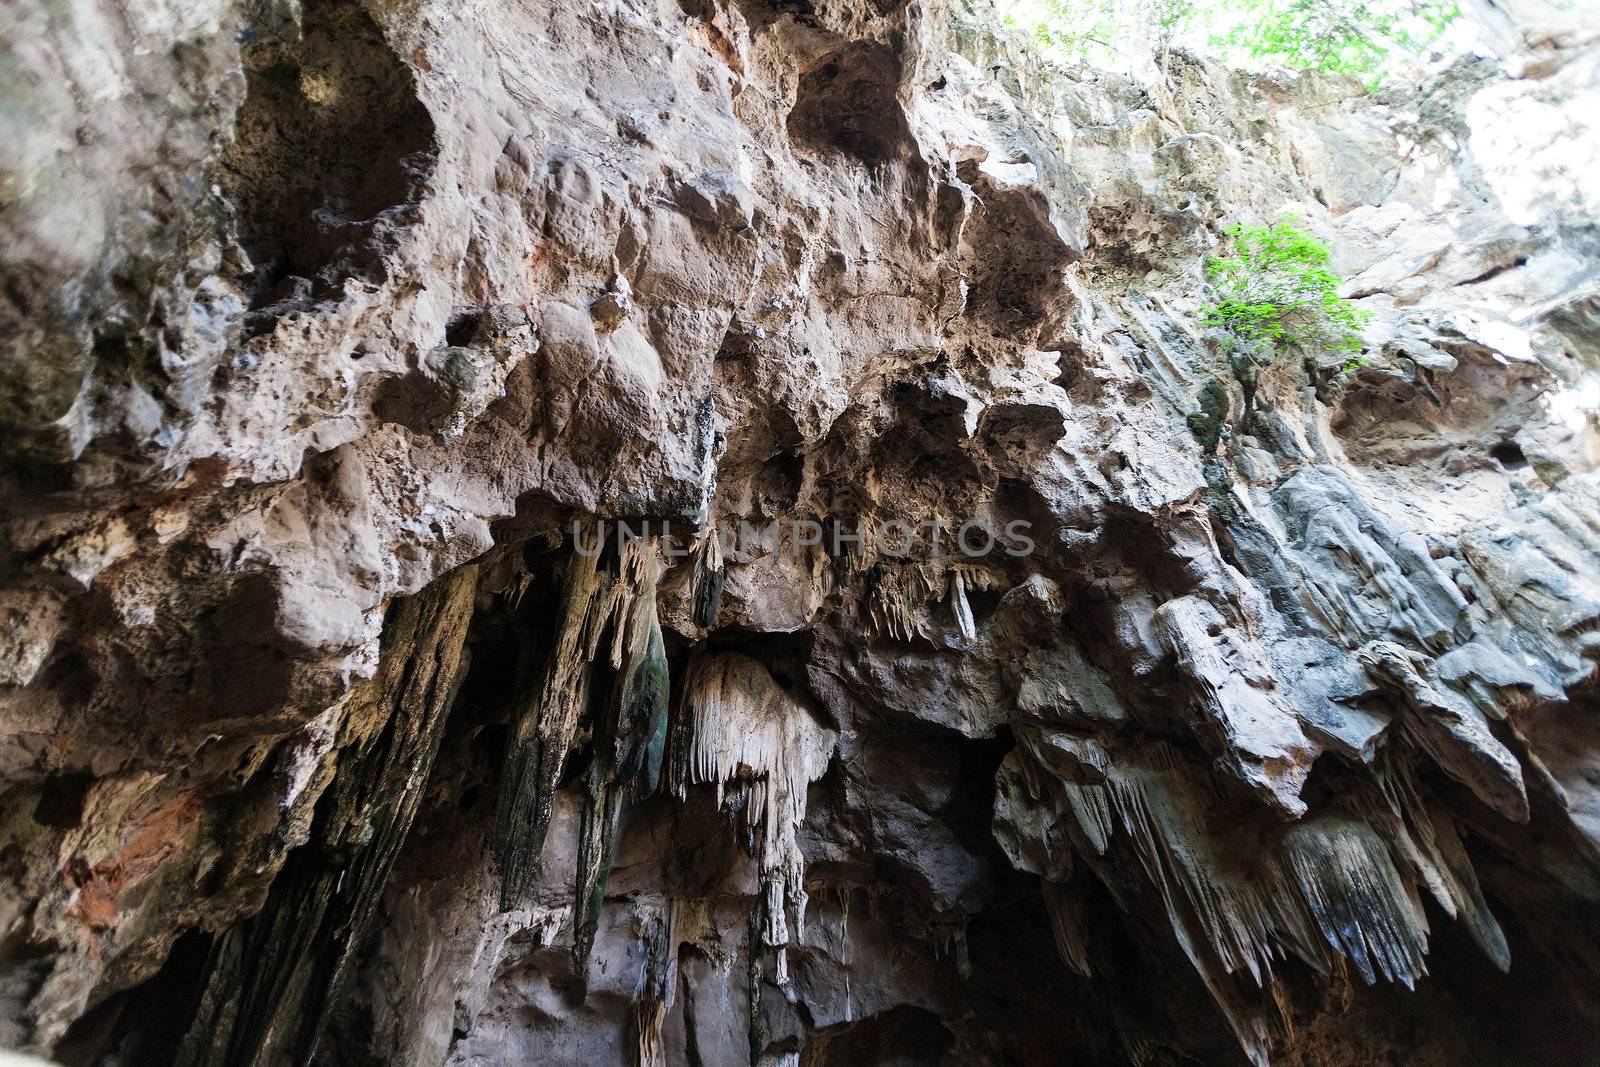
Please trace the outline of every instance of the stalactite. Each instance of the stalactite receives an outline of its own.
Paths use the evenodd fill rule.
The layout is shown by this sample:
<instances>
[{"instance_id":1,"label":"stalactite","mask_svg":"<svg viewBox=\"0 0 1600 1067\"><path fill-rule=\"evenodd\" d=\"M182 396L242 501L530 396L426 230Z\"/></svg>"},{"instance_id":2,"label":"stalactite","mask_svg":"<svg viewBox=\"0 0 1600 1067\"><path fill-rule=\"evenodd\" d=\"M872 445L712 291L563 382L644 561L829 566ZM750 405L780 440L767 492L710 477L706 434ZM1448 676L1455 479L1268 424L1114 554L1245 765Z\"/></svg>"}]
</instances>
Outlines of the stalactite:
<instances>
[{"instance_id":1,"label":"stalactite","mask_svg":"<svg viewBox=\"0 0 1600 1067\"><path fill-rule=\"evenodd\" d=\"M845 1002L844 1007L844 1017L846 1022L853 1021L853 1003L851 983L851 957L849 949L849 910L850 888L844 887L839 890L840 906L840 962L843 973Z\"/></svg>"},{"instance_id":2,"label":"stalactite","mask_svg":"<svg viewBox=\"0 0 1600 1067\"><path fill-rule=\"evenodd\" d=\"M952 563L947 560L895 563L880 561L872 567L873 581L870 592L865 599L866 627L869 633L905 642L933 639L934 624L929 617L928 606L942 600L947 603L960 639L969 643L977 640L979 628L968 597L971 592L987 590L999 585L1009 587L1004 575L990 568L966 563Z\"/></svg>"},{"instance_id":3,"label":"stalactite","mask_svg":"<svg viewBox=\"0 0 1600 1067\"><path fill-rule=\"evenodd\" d=\"M336 1005L401 844L414 819L465 664L464 645L473 605L477 569L468 565L448 574L420 593L395 604L385 622L377 675L345 707L335 775L317 807L307 843L294 851L275 880L262 912L220 936L210 956L200 1005L175 1060L180 1067L248 1067L256 1063L309 1062Z\"/></svg>"},{"instance_id":4,"label":"stalactite","mask_svg":"<svg viewBox=\"0 0 1600 1067\"><path fill-rule=\"evenodd\" d=\"M1047 879L1041 879L1042 892L1054 939L1061 958L1075 973L1085 978L1093 977L1088 954L1088 931L1081 900L1076 893L1067 887Z\"/></svg>"},{"instance_id":5,"label":"stalactite","mask_svg":"<svg viewBox=\"0 0 1600 1067\"><path fill-rule=\"evenodd\" d=\"M594 753L589 765L575 886L573 957L581 974L591 951L604 897L604 888L628 804L637 797L652 794L659 784L666 740L670 682L656 606L659 564L653 542L642 542L623 558L623 584L632 591L622 619L613 633L611 660L614 671L595 728Z\"/></svg>"},{"instance_id":6,"label":"stalactite","mask_svg":"<svg viewBox=\"0 0 1600 1067\"><path fill-rule=\"evenodd\" d=\"M692 582L691 597L693 605L693 617L696 625L707 628L713 626L725 583L726 570L719 533L713 525L703 534L701 544L695 560Z\"/></svg>"},{"instance_id":7,"label":"stalactite","mask_svg":"<svg viewBox=\"0 0 1600 1067\"><path fill-rule=\"evenodd\" d=\"M637 1042L636 1059L638 1067L666 1067L668 1061L662 1041L661 1027L672 1001L677 982L677 948L680 905L673 899L661 910L647 908L639 916L643 960L634 1000L634 1017Z\"/></svg>"},{"instance_id":8,"label":"stalactite","mask_svg":"<svg viewBox=\"0 0 1600 1067\"><path fill-rule=\"evenodd\" d=\"M658 561L653 548L640 556L636 590L623 635L622 683L614 719L613 744L618 778L642 797L654 793L660 784L666 748L669 719L670 681L663 636L657 613Z\"/></svg>"},{"instance_id":9,"label":"stalactite","mask_svg":"<svg viewBox=\"0 0 1600 1067\"><path fill-rule=\"evenodd\" d=\"M1162 898L1172 930L1253 1061L1264 1064L1268 1047L1283 1034L1288 1021L1277 1005L1282 993L1272 969L1276 960L1290 954L1323 973L1347 958L1369 984L1381 978L1410 987L1424 974L1429 931L1418 893L1419 883L1428 885L1451 914L1463 913L1491 957L1501 963L1505 944L1486 908L1452 827L1442 832L1428 817L1407 775L1380 770L1389 802L1365 817L1326 815L1287 827L1274 848L1262 849L1259 840L1236 840L1236 830L1212 821L1199 771L1164 750L1152 750L1138 766L1111 766L1104 785L1058 782L1085 844L1096 855L1110 855L1118 832L1128 840L1146 876ZM1076 969L1087 960L1058 889L1047 885L1046 900L1064 960ZM1390 844L1395 826L1411 862L1398 867ZM1267 997L1252 997L1235 979L1244 974ZM1251 855L1250 868L1241 870L1231 857ZM1421 830L1406 833L1402 821Z\"/></svg>"},{"instance_id":10,"label":"stalactite","mask_svg":"<svg viewBox=\"0 0 1600 1067\"><path fill-rule=\"evenodd\" d=\"M720 807L730 783L744 796L743 822L754 834L765 902L764 943L776 949L776 974L780 984L787 981L787 945L791 943L789 916L794 922L793 941L802 938L805 906L804 860L795 834L805 814L807 786L822 776L834 746L835 734L780 688L761 663L737 652L701 655L691 665L685 682L684 707L690 738L685 777L676 784L681 797L689 783L715 784Z\"/></svg>"},{"instance_id":11,"label":"stalactite","mask_svg":"<svg viewBox=\"0 0 1600 1067\"><path fill-rule=\"evenodd\" d=\"M751 1067L757 1067L765 1050L767 1030L761 1007L762 985L764 981L763 946L763 934L766 927L766 899L759 892L753 898L749 917L745 956L747 967L747 1035Z\"/></svg>"},{"instance_id":12,"label":"stalactite","mask_svg":"<svg viewBox=\"0 0 1600 1067\"><path fill-rule=\"evenodd\" d=\"M616 839L622 820L624 790L612 780L597 758L590 764L581 829L579 835L573 910L573 957L579 977L586 975L586 965L592 949L604 900L604 893Z\"/></svg>"},{"instance_id":13,"label":"stalactite","mask_svg":"<svg viewBox=\"0 0 1600 1067\"><path fill-rule=\"evenodd\" d=\"M1402 717L1406 737L1418 748L1429 755L1448 774L1472 790L1483 802L1513 822L1527 822L1529 806L1521 768L1515 756L1493 736L1483 715L1467 700L1428 681L1423 672L1425 659L1390 642L1374 641L1361 648L1355 655L1370 676L1399 699L1408 713Z\"/></svg>"},{"instance_id":14,"label":"stalactite","mask_svg":"<svg viewBox=\"0 0 1600 1067\"><path fill-rule=\"evenodd\" d=\"M1384 828L1380 833L1450 917L1464 923L1476 943L1502 972L1510 968L1510 953L1503 931L1488 907L1465 849L1449 815L1423 799L1414 777L1411 759L1400 752L1389 754L1376 768L1383 803L1371 803L1363 813L1370 823Z\"/></svg>"},{"instance_id":15,"label":"stalactite","mask_svg":"<svg viewBox=\"0 0 1600 1067\"><path fill-rule=\"evenodd\" d=\"M973 614L966 595L966 586L964 574L960 569L953 569L948 577L949 593L952 611L957 623L957 628L963 640L970 642L976 639L977 633Z\"/></svg>"},{"instance_id":16,"label":"stalactite","mask_svg":"<svg viewBox=\"0 0 1600 1067\"><path fill-rule=\"evenodd\" d=\"M1380 976L1413 989L1416 979L1426 973L1425 959L1429 929L1413 883L1403 880L1392 864L1387 845L1364 821L1326 817L1291 828L1283 837L1288 867L1329 946L1351 962L1369 985Z\"/></svg>"},{"instance_id":17,"label":"stalactite","mask_svg":"<svg viewBox=\"0 0 1600 1067\"><path fill-rule=\"evenodd\" d=\"M636 1036L636 1067L668 1067L662 1040L661 1030L665 1015L666 1005L659 1000L643 999L635 1002L633 1008L633 1024Z\"/></svg>"},{"instance_id":18,"label":"stalactite","mask_svg":"<svg viewBox=\"0 0 1600 1067\"><path fill-rule=\"evenodd\" d=\"M614 571L600 568L601 553L574 553L568 561L556 640L546 659L538 687L527 687L516 711L513 737L503 764L495 830L495 852L502 871L501 908L508 911L526 899L537 876L539 859L548 829L556 786L590 696L597 656L606 633L611 633L610 668L620 669L630 628L622 623L641 594L639 585L649 576L650 625L654 625L654 543L631 538L624 541Z\"/></svg>"},{"instance_id":19,"label":"stalactite","mask_svg":"<svg viewBox=\"0 0 1600 1067\"><path fill-rule=\"evenodd\" d=\"M936 598L944 588L928 564L915 564L902 567L883 564L876 568L876 580L867 601L867 621L870 632L905 642L930 638L932 630L922 610L932 596Z\"/></svg>"},{"instance_id":20,"label":"stalactite","mask_svg":"<svg viewBox=\"0 0 1600 1067\"><path fill-rule=\"evenodd\" d=\"M935 927L938 939L935 943L934 952L936 958L947 955L953 958L957 974L963 978L970 977L971 965L967 937L967 927L965 918L958 918L950 921L938 923Z\"/></svg>"}]
</instances>

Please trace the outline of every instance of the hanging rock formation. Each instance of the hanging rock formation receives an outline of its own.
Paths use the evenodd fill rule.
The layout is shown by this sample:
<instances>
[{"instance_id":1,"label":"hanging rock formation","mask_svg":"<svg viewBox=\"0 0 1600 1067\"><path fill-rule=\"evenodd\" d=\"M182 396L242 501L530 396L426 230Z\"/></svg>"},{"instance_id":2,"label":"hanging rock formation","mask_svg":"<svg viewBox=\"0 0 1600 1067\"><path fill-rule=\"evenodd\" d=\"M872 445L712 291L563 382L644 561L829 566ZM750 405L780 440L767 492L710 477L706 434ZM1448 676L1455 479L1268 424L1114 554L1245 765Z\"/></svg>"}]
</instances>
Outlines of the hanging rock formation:
<instances>
[{"instance_id":1,"label":"hanging rock formation","mask_svg":"<svg viewBox=\"0 0 1600 1067\"><path fill-rule=\"evenodd\" d=\"M1600 38L1576 26L1502 27L1514 55L1461 61L1418 84L1371 92L1343 78L1231 72L1179 52L1152 83L1042 64L1004 33L983 0L605 0L585 5L311 0L23 3L0 25L0 531L0 1047L66 1064L655 1064L1588 1062L1600 1024L1600 740L1595 675L1600 656ZM1250 369L1195 323L1224 224L1270 222L1289 206L1331 246L1348 295L1373 314L1359 367L1335 353Z\"/></svg>"}]
</instances>

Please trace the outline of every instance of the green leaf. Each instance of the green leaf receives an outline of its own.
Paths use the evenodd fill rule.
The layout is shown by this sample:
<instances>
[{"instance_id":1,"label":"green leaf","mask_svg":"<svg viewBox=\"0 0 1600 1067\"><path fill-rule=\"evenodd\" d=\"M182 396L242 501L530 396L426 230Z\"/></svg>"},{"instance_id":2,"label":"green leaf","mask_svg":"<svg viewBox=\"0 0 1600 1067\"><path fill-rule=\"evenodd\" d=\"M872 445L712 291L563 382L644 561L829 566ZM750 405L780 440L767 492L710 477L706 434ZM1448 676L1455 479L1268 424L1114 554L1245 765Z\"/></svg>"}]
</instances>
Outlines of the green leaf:
<instances>
[{"instance_id":1,"label":"green leaf","mask_svg":"<svg viewBox=\"0 0 1600 1067\"><path fill-rule=\"evenodd\" d=\"M1361 350L1360 330L1371 316L1337 293L1344 280L1324 265L1332 258L1330 249L1313 235L1286 221L1265 227L1249 227L1235 223L1222 228L1233 244L1229 254L1209 258L1206 267L1214 300L1200 309L1200 323L1207 328L1222 329L1245 341L1269 341L1275 349L1336 352Z\"/></svg>"}]
</instances>

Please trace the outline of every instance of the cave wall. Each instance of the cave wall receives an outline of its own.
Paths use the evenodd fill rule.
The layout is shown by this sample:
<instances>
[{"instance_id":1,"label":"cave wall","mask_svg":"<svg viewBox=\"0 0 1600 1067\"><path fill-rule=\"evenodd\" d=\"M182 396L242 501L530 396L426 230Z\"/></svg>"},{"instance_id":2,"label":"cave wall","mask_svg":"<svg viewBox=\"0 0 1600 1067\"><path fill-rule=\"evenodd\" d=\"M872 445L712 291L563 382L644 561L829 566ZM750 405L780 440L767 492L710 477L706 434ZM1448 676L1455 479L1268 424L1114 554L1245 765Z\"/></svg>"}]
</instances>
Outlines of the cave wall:
<instances>
[{"instance_id":1,"label":"cave wall","mask_svg":"<svg viewBox=\"0 0 1600 1067\"><path fill-rule=\"evenodd\" d=\"M0 769L0 1045L68 1063L1120 1063L1589 1062L1595 1033L1600 810L1592 719L1600 641L1600 244L1591 171L1600 161L1600 49L1581 27L1530 29L1507 62L1467 58L1416 86L1371 92L1340 78L1231 72L1178 53L1156 83L1043 64L1002 33L983 4L668 0L587 5L93 0L20 6L7 26L0 178ZM1348 293L1374 314L1359 367L1315 353L1254 370L1196 324L1204 264L1228 221L1269 222L1288 206L1331 245ZM908 555L867 546L718 544L718 535L796 520L929 524ZM951 550L965 520L1028 524L1031 552ZM589 559L573 536L620 519L656 535Z\"/></svg>"}]
</instances>

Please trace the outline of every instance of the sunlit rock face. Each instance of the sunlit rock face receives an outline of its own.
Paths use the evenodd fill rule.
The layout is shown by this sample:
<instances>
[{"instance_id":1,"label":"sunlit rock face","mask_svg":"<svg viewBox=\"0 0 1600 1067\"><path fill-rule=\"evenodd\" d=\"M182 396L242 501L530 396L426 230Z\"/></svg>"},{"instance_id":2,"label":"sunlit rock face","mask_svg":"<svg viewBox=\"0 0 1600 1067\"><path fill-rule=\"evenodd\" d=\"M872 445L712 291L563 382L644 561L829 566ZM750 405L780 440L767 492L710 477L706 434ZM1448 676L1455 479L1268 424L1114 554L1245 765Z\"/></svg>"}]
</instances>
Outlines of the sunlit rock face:
<instances>
[{"instance_id":1,"label":"sunlit rock face","mask_svg":"<svg viewBox=\"0 0 1600 1067\"><path fill-rule=\"evenodd\" d=\"M1600 643L1600 248L1596 225L1600 51L1580 32L1531 33L1513 63L1464 60L1419 86L1378 91L1307 75L1241 75L1177 54L1156 83L1043 66L996 32L992 10L861 0L524 4L22 2L6 25L0 168L0 519L6 552L0 596L0 1046L67 1064L660 1064L1584 1062L1600 1023L1600 746L1594 678ZM1242 376L1195 315L1223 224L1273 222L1288 207L1331 245L1348 294L1373 313L1360 366L1312 352Z\"/></svg>"}]
</instances>

